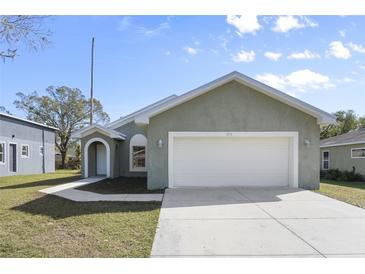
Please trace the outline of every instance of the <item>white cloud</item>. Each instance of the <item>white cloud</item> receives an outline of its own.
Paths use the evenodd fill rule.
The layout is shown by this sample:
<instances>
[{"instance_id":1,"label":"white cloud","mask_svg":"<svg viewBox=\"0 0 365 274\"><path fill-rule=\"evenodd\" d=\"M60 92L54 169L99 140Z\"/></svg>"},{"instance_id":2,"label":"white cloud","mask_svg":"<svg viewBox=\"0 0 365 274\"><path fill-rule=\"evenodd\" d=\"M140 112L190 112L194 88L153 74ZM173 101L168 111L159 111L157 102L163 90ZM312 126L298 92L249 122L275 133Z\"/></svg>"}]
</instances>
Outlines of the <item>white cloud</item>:
<instances>
[{"instance_id":1,"label":"white cloud","mask_svg":"<svg viewBox=\"0 0 365 274\"><path fill-rule=\"evenodd\" d=\"M293 72L287 76L286 77L287 80L289 85L300 90L303 90L307 88L312 89L328 88L334 86L330 81L329 77L325 75L318 73L312 71L308 69L303 69L305 70L301 70Z\"/></svg>"},{"instance_id":2,"label":"white cloud","mask_svg":"<svg viewBox=\"0 0 365 274\"><path fill-rule=\"evenodd\" d=\"M346 30L340 30L339 33L339 34L343 39L346 35Z\"/></svg>"},{"instance_id":3,"label":"white cloud","mask_svg":"<svg viewBox=\"0 0 365 274\"><path fill-rule=\"evenodd\" d=\"M329 44L329 49L327 52L327 54L336 58L341 59L349 59L351 56L351 54L348 48L345 47L341 41L334 41Z\"/></svg>"},{"instance_id":4,"label":"white cloud","mask_svg":"<svg viewBox=\"0 0 365 274\"><path fill-rule=\"evenodd\" d=\"M169 29L170 29L170 25L171 17L166 17L165 21L160 23L157 27L153 28L148 28L143 25L139 24L136 23L133 17L129 16L123 16L118 22L117 30L121 32L122 32L130 28L131 28L138 33L150 37L158 35Z\"/></svg>"},{"instance_id":5,"label":"white cloud","mask_svg":"<svg viewBox=\"0 0 365 274\"><path fill-rule=\"evenodd\" d=\"M301 70L295 71L287 75L280 75L272 74L268 73L256 76L256 79L266 84L275 88L284 90L294 96L297 92L306 92L307 90L324 89L330 88L335 86L331 81L329 77L325 75L318 73L312 71L308 69Z\"/></svg>"},{"instance_id":6,"label":"white cloud","mask_svg":"<svg viewBox=\"0 0 365 274\"><path fill-rule=\"evenodd\" d=\"M361 53L365 53L365 47L359 44L356 44L351 42L347 44L353 51Z\"/></svg>"},{"instance_id":7,"label":"white cloud","mask_svg":"<svg viewBox=\"0 0 365 274\"><path fill-rule=\"evenodd\" d=\"M182 48L189 54L192 55L196 55L198 53L198 49L191 47L185 46L187 47Z\"/></svg>"},{"instance_id":8,"label":"white cloud","mask_svg":"<svg viewBox=\"0 0 365 274\"><path fill-rule=\"evenodd\" d=\"M288 56L288 59L311 59L320 58L320 55L312 52L306 49L302 52L299 52L293 53Z\"/></svg>"},{"instance_id":9,"label":"white cloud","mask_svg":"<svg viewBox=\"0 0 365 274\"><path fill-rule=\"evenodd\" d=\"M132 23L132 17L128 16L124 16L123 18L118 21L118 31L124 31L130 27Z\"/></svg>"},{"instance_id":10,"label":"white cloud","mask_svg":"<svg viewBox=\"0 0 365 274\"><path fill-rule=\"evenodd\" d=\"M183 62L186 64L188 64L190 62L188 58L183 58Z\"/></svg>"},{"instance_id":11,"label":"white cloud","mask_svg":"<svg viewBox=\"0 0 365 274\"><path fill-rule=\"evenodd\" d=\"M246 51L242 50L232 57L232 60L237 63L244 62L250 62L254 61L255 57L255 52L253 50L249 51Z\"/></svg>"},{"instance_id":12,"label":"white cloud","mask_svg":"<svg viewBox=\"0 0 365 274\"><path fill-rule=\"evenodd\" d=\"M290 16L279 16L275 23L275 25L272 29L273 31L278 32L285 33L293 29L298 29L308 27L316 27L319 25L305 16L301 16L301 17L289 15Z\"/></svg>"},{"instance_id":13,"label":"white cloud","mask_svg":"<svg viewBox=\"0 0 365 274\"><path fill-rule=\"evenodd\" d=\"M306 27L310 27L312 28L320 26L318 24L318 23L312 20L305 16L304 16L299 17L303 20L304 24Z\"/></svg>"},{"instance_id":14,"label":"white cloud","mask_svg":"<svg viewBox=\"0 0 365 274\"><path fill-rule=\"evenodd\" d=\"M351 78L347 77L343 78L340 82L344 83L348 83L355 82L355 80Z\"/></svg>"},{"instance_id":15,"label":"white cloud","mask_svg":"<svg viewBox=\"0 0 365 274\"><path fill-rule=\"evenodd\" d=\"M261 75L257 75L256 78L257 80L262 82L274 88L279 89L285 89L286 85L285 77L269 73L268 73Z\"/></svg>"},{"instance_id":16,"label":"white cloud","mask_svg":"<svg viewBox=\"0 0 365 274\"><path fill-rule=\"evenodd\" d=\"M274 61L278 61L282 55L282 53L276 52L266 52L265 51L264 56L270 60Z\"/></svg>"},{"instance_id":17,"label":"white cloud","mask_svg":"<svg viewBox=\"0 0 365 274\"><path fill-rule=\"evenodd\" d=\"M238 31L237 33L240 35L247 33L255 33L262 27L259 23L257 17L257 16L250 14L246 15L236 16L235 15L231 16L227 16L227 23L236 27Z\"/></svg>"},{"instance_id":18,"label":"white cloud","mask_svg":"<svg viewBox=\"0 0 365 274\"><path fill-rule=\"evenodd\" d=\"M220 44L222 48L226 51L229 51L228 46L229 40L223 35L221 35L217 38L220 40Z\"/></svg>"},{"instance_id":19,"label":"white cloud","mask_svg":"<svg viewBox=\"0 0 365 274\"><path fill-rule=\"evenodd\" d=\"M137 27L137 32L138 32L147 36L154 36L160 34L166 30L171 28L169 22L162 22L158 27L151 29L147 29L146 27L142 26Z\"/></svg>"},{"instance_id":20,"label":"white cloud","mask_svg":"<svg viewBox=\"0 0 365 274\"><path fill-rule=\"evenodd\" d=\"M167 49L164 53L165 56L170 56L171 54L172 53L168 50Z\"/></svg>"}]
</instances>

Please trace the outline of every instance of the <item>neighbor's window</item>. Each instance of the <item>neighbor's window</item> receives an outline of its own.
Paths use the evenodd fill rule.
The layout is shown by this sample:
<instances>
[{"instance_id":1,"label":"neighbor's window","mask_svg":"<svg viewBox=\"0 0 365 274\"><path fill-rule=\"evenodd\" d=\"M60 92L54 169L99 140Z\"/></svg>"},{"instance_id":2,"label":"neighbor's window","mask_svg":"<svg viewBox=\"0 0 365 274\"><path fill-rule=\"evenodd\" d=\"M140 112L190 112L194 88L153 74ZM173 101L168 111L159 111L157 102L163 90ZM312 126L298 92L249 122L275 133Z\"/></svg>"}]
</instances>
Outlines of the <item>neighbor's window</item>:
<instances>
[{"instance_id":1,"label":"neighbor's window","mask_svg":"<svg viewBox=\"0 0 365 274\"><path fill-rule=\"evenodd\" d=\"M133 168L145 168L145 150L146 150L145 146L133 146Z\"/></svg>"},{"instance_id":2,"label":"neighbor's window","mask_svg":"<svg viewBox=\"0 0 365 274\"><path fill-rule=\"evenodd\" d=\"M29 145L21 145L21 157L24 158L29 158Z\"/></svg>"},{"instance_id":3,"label":"neighbor's window","mask_svg":"<svg viewBox=\"0 0 365 274\"><path fill-rule=\"evenodd\" d=\"M40 155L43 156L44 154L44 147L42 146L40 146L39 151Z\"/></svg>"},{"instance_id":4,"label":"neighbor's window","mask_svg":"<svg viewBox=\"0 0 365 274\"><path fill-rule=\"evenodd\" d=\"M351 149L351 158L365 158L365 147L361 148L355 148Z\"/></svg>"},{"instance_id":5,"label":"neighbor's window","mask_svg":"<svg viewBox=\"0 0 365 274\"><path fill-rule=\"evenodd\" d=\"M324 170L328 170L329 168L329 151L323 151L322 154L322 169Z\"/></svg>"},{"instance_id":6,"label":"neighbor's window","mask_svg":"<svg viewBox=\"0 0 365 274\"><path fill-rule=\"evenodd\" d=\"M0 163L4 164L5 162L5 143L0 143Z\"/></svg>"},{"instance_id":7,"label":"neighbor's window","mask_svg":"<svg viewBox=\"0 0 365 274\"><path fill-rule=\"evenodd\" d=\"M146 171L146 156L147 140L145 136L141 134L135 134L130 140L130 171L135 172L142 171Z\"/></svg>"}]
</instances>

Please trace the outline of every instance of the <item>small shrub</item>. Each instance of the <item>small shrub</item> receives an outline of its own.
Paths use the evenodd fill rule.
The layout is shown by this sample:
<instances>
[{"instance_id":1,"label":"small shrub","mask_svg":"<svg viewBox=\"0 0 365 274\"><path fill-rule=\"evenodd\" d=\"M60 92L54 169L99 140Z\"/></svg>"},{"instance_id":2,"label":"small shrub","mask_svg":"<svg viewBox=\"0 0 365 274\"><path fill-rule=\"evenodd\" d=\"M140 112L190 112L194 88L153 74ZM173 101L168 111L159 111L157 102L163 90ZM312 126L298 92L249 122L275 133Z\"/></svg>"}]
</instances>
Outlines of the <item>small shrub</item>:
<instances>
[{"instance_id":1,"label":"small shrub","mask_svg":"<svg viewBox=\"0 0 365 274\"><path fill-rule=\"evenodd\" d=\"M72 159L74 160L69 160L67 163L67 169L69 169L76 170L81 168L81 165L79 161Z\"/></svg>"},{"instance_id":2,"label":"small shrub","mask_svg":"<svg viewBox=\"0 0 365 274\"><path fill-rule=\"evenodd\" d=\"M332 180L336 180L342 176L341 171L338 170L340 169L329 169L331 170L324 171L323 178L326 179Z\"/></svg>"},{"instance_id":3,"label":"small shrub","mask_svg":"<svg viewBox=\"0 0 365 274\"><path fill-rule=\"evenodd\" d=\"M358 181L364 181L364 179L361 174L355 172L355 170L350 171L344 170L346 171L341 171L338 169L332 169L325 171L321 171L321 175L320 173L321 178L330 180L343 181L355 182Z\"/></svg>"},{"instance_id":4,"label":"small shrub","mask_svg":"<svg viewBox=\"0 0 365 274\"><path fill-rule=\"evenodd\" d=\"M342 173L341 180L346 181L353 181L351 182L357 181L361 181L363 180L362 176L358 173L357 173L350 171L343 171Z\"/></svg>"}]
</instances>

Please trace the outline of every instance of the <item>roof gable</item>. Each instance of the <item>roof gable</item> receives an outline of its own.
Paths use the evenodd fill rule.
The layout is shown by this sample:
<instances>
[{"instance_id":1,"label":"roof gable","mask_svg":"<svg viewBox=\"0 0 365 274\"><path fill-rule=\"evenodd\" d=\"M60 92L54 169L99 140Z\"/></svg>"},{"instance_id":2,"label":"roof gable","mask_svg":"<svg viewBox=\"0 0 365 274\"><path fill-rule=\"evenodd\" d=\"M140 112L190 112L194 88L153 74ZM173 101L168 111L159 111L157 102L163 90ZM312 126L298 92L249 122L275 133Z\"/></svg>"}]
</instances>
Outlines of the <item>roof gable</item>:
<instances>
[{"instance_id":1,"label":"roof gable","mask_svg":"<svg viewBox=\"0 0 365 274\"><path fill-rule=\"evenodd\" d=\"M165 111L190 100L196 97L213 90L216 88L228 83L232 81L236 81L281 102L291 106L316 118L318 124L324 125L336 122L335 117L330 114L285 93L268 86L236 71L235 71L197 88L179 96L174 97L161 104L160 104L148 109L140 111L133 116L133 120L138 124L148 124L150 118L155 116Z\"/></svg>"},{"instance_id":2,"label":"roof gable","mask_svg":"<svg viewBox=\"0 0 365 274\"><path fill-rule=\"evenodd\" d=\"M97 124L93 124L93 125L88 126L77 131L73 133L72 134L72 138L81 138L91 134L95 132L98 132L103 134L109 137L114 139L125 140L126 138L127 137L123 134L119 132L114 130Z\"/></svg>"}]
</instances>

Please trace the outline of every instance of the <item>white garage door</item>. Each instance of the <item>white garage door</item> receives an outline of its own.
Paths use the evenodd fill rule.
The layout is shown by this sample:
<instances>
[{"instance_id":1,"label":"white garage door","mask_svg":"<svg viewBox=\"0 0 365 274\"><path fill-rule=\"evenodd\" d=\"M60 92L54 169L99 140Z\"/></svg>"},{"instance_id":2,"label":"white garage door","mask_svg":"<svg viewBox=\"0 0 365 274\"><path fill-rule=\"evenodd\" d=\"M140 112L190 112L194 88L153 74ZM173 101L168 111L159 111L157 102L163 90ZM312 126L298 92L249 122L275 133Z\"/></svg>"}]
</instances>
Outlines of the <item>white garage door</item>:
<instances>
[{"instance_id":1,"label":"white garage door","mask_svg":"<svg viewBox=\"0 0 365 274\"><path fill-rule=\"evenodd\" d=\"M292 173L292 166L289 161L292 160L292 150L290 144L290 138L286 137L180 137L175 139L170 143L173 147L173 153L169 154L172 158L169 177L174 182L170 183L170 187L206 187L229 186L288 186Z\"/></svg>"}]
</instances>

